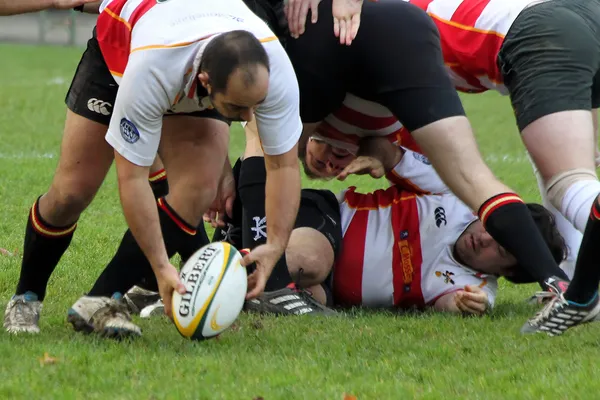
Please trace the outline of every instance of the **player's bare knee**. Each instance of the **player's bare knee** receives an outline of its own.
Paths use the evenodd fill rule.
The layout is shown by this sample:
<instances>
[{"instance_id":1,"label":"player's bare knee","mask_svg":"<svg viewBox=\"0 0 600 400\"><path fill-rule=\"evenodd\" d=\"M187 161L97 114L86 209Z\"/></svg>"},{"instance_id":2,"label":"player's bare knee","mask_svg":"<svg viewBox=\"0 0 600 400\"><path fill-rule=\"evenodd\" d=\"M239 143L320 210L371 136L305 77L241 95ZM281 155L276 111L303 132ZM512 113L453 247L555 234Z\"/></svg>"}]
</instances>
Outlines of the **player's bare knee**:
<instances>
[{"instance_id":1,"label":"player's bare knee","mask_svg":"<svg viewBox=\"0 0 600 400\"><path fill-rule=\"evenodd\" d=\"M80 186L75 185L71 186L64 186L53 184L50 189L43 197L40 202L40 211L45 220L54 225L60 226L64 226L75 222L92 201L97 191L98 187Z\"/></svg>"},{"instance_id":2,"label":"player's bare knee","mask_svg":"<svg viewBox=\"0 0 600 400\"><path fill-rule=\"evenodd\" d=\"M334 262L334 252L330 243L324 235L315 229L306 227L293 229L286 251L286 258L289 271L291 276L304 287L315 285L324 281L330 272Z\"/></svg>"},{"instance_id":3,"label":"player's bare knee","mask_svg":"<svg viewBox=\"0 0 600 400\"><path fill-rule=\"evenodd\" d=\"M555 207L579 230L583 233L592 204L600 193L600 184L595 171L582 168L562 172L550 178L546 184L546 193L551 204Z\"/></svg>"}]
</instances>

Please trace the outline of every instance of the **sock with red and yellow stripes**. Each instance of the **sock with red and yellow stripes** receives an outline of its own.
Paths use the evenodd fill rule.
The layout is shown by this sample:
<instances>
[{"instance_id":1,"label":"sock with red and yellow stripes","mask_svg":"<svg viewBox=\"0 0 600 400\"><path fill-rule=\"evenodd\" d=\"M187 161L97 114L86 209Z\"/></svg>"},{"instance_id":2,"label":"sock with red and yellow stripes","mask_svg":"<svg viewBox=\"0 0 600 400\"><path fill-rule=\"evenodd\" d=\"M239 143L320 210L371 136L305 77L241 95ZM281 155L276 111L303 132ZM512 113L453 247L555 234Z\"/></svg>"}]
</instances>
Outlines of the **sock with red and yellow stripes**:
<instances>
[{"instance_id":1,"label":"sock with red and yellow stripes","mask_svg":"<svg viewBox=\"0 0 600 400\"><path fill-rule=\"evenodd\" d=\"M553 276L566 280L568 279L564 271L560 269L543 239L528 209L521 198L514 193L502 193L490 198L479 208L478 215L486 230L495 240L518 260L519 265L527 271L539 283L542 288L546 290L545 280Z\"/></svg>"},{"instance_id":2,"label":"sock with red and yellow stripes","mask_svg":"<svg viewBox=\"0 0 600 400\"><path fill-rule=\"evenodd\" d=\"M88 295L110 297L116 292L125 293L133 286L142 282L147 290L156 290L157 286L152 268L130 230L128 229L123 238L115 255L95 283ZM196 229L181 218L177 213L167 202L165 198L160 198L157 202L161 229L168 257L170 258L178 252L195 246L199 246ZM209 242L204 232L205 244Z\"/></svg>"},{"instance_id":3,"label":"sock with red and yellow stripes","mask_svg":"<svg viewBox=\"0 0 600 400\"><path fill-rule=\"evenodd\" d=\"M48 281L63 254L69 246L76 228L76 223L65 227L59 227L53 226L48 223L41 217L39 209L39 197L30 210L28 221L26 227L22 263L20 276L16 291L17 296L29 291L35 293L40 301L44 300Z\"/></svg>"},{"instance_id":4,"label":"sock with red and yellow stripes","mask_svg":"<svg viewBox=\"0 0 600 400\"><path fill-rule=\"evenodd\" d=\"M167 176L165 169L163 168L149 175L149 179L150 185L154 194L155 198L163 197L167 195L169 191L169 187L168 183Z\"/></svg>"},{"instance_id":5,"label":"sock with red and yellow stripes","mask_svg":"<svg viewBox=\"0 0 600 400\"><path fill-rule=\"evenodd\" d=\"M590 217L586 225L576 264L575 272L572 280L566 292L565 297L569 301L581 304L585 304L594 299L599 287L600 279L600 269L598 265L600 258L600 199L597 198L594 202L591 209Z\"/></svg>"}]
</instances>

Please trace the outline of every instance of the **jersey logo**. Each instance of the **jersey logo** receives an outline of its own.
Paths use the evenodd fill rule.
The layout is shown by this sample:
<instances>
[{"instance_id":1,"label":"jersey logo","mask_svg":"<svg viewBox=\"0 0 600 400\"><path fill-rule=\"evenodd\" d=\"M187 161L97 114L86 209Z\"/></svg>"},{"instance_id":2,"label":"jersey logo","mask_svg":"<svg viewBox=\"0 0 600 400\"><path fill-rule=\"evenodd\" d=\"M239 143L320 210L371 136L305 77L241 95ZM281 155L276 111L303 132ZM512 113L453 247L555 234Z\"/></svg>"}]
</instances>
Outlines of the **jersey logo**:
<instances>
[{"instance_id":1,"label":"jersey logo","mask_svg":"<svg viewBox=\"0 0 600 400\"><path fill-rule=\"evenodd\" d=\"M164 3L170 1L168 0L156 0L156 3L159 4Z\"/></svg>"},{"instance_id":2,"label":"jersey logo","mask_svg":"<svg viewBox=\"0 0 600 400\"><path fill-rule=\"evenodd\" d=\"M435 275L438 277L443 277L444 279L444 283L446 284L450 284L454 285L455 283L453 279L451 278L456 274L452 273L454 272L446 271L443 273L440 271L435 271Z\"/></svg>"},{"instance_id":3,"label":"jersey logo","mask_svg":"<svg viewBox=\"0 0 600 400\"><path fill-rule=\"evenodd\" d=\"M421 162L426 165L431 165L431 163L428 158L424 155L416 152L413 152L413 157L417 160Z\"/></svg>"},{"instance_id":4,"label":"jersey logo","mask_svg":"<svg viewBox=\"0 0 600 400\"><path fill-rule=\"evenodd\" d=\"M121 135L125 141L132 144L138 141L140 137L139 132L135 125L130 121L123 117L120 122L120 129Z\"/></svg>"},{"instance_id":5,"label":"jersey logo","mask_svg":"<svg viewBox=\"0 0 600 400\"><path fill-rule=\"evenodd\" d=\"M112 108L113 107L111 103L95 98L90 98L87 103L87 106L89 110L105 116L107 116L111 114Z\"/></svg>"},{"instance_id":6,"label":"jersey logo","mask_svg":"<svg viewBox=\"0 0 600 400\"><path fill-rule=\"evenodd\" d=\"M252 218L254 219L255 227L251 227L252 232L256 233L255 234L253 238L254 241L258 241L261 237L267 238L266 227L266 216L261 218L261 217L256 216Z\"/></svg>"},{"instance_id":7,"label":"jersey logo","mask_svg":"<svg viewBox=\"0 0 600 400\"><path fill-rule=\"evenodd\" d=\"M439 229L440 228L442 224L447 225L446 216L445 211L443 207L437 207L434 212L434 216L436 225Z\"/></svg>"}]
</instances>

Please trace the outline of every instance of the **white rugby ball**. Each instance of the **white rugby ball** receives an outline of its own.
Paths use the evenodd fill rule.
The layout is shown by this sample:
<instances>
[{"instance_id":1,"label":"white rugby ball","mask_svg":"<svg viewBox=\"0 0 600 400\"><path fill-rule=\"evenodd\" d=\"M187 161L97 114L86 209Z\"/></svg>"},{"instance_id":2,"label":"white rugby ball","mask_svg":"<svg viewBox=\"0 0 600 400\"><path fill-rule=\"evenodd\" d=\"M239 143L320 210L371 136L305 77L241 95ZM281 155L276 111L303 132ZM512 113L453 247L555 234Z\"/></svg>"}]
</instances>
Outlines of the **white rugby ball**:
<instances>
[{"instance_id":1,"label":"white rugby ball","mask_svg":"<svg viewBox=\"0 0 600 400\"><path fill-rule=\"evenodd\" d=\"M202 340L217 336L229 327L237 318L243 307L247 289L247 277L246 268L241 265L242 256L233 246L225 242L214 242L201 248L189 258L181 270L180 277L187 291L184 295L174 292L172 302L173 318L176 326L181 335L191 339Z\"/></svg>"}]
</instances>

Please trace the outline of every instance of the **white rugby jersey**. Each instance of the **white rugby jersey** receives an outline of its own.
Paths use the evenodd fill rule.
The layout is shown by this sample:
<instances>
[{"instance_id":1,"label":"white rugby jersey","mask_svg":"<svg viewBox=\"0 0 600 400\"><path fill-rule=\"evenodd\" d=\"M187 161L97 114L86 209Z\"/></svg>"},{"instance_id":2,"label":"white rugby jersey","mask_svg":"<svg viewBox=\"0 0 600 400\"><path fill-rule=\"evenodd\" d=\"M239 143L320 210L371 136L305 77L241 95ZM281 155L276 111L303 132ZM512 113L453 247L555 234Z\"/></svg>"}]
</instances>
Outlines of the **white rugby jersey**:
<instances>
[{"instance_id":1,"label":"white rugby jersey","mask_svg":"<svg viewBox=\"0 0 600 400\"><path fill-rule=\"evenodd\" d=\"M462 233L477 217L465 204L447 190L433 169L422 155L407 151L396 169L397 174L413 176L413 182L430 184L422 190L443 194L437 195L419 195L401 189L397 186L367 194L356 193L353 186L339 196L343 238L342 250L334 268L333 279L333 291L335 302L343 306L389 307L407 308L433 305L441 296L462 289L467 285L479 285L487 294L491 306L494 302L498 279L491 275L484 275L458 263L453 255L453 246Z\"/></svg>"},{"instance_id":2,"label":"white rugby jersey","mask_svg":"<svg viewBox=\"0 0 600 400\"><path fill-rule=\"evenodd\" d=\"M408 130L401 124L388 108L380 104L360 98L347 92L341 107L327 116L318 126L314 136L329 143L333 146L346 149L354 153L358 151L360 138L378 136L385 136L393 143L415 151L421 151Z\"/></svg>"},{"instance_id":3,"label":"white rugby jersey","mask_svg":"<svg viewBox=\"0 0 600 400\"><path fill-rule=\"evenodd\" d=\"M282 46L268 26L239 0L103 0L97 24L97 38L105 61L119 88L106 140L123 156L133 163L144 166L152 165L159 145L163 114L199 111L212 107L206 91L198 90L198 69L203 49L218 34L235 30L248 30L261 41L269 57L270 67L269 91L265 101L255 111L259 133L265 153L275 155L287 152L296 144L302 131L302 125L299 114L299 89L293 68Z\"/></svg>"},{"instance_id":4,"label":"white rugby jersey","mask_svg":"<svg viewBox=\"0 0 600 400\"><path fill-rule=\"evenodd\" d=\"M496 90L503 94L507 94L502 75L498 67L498 54L505 37L514 21L524 8L541 0L405 0L426 11L433 19L440 33L443 55L445 63L451 78L456 88L466 92L482 92L489 89Z\"/></svg>"}]
</instances>

